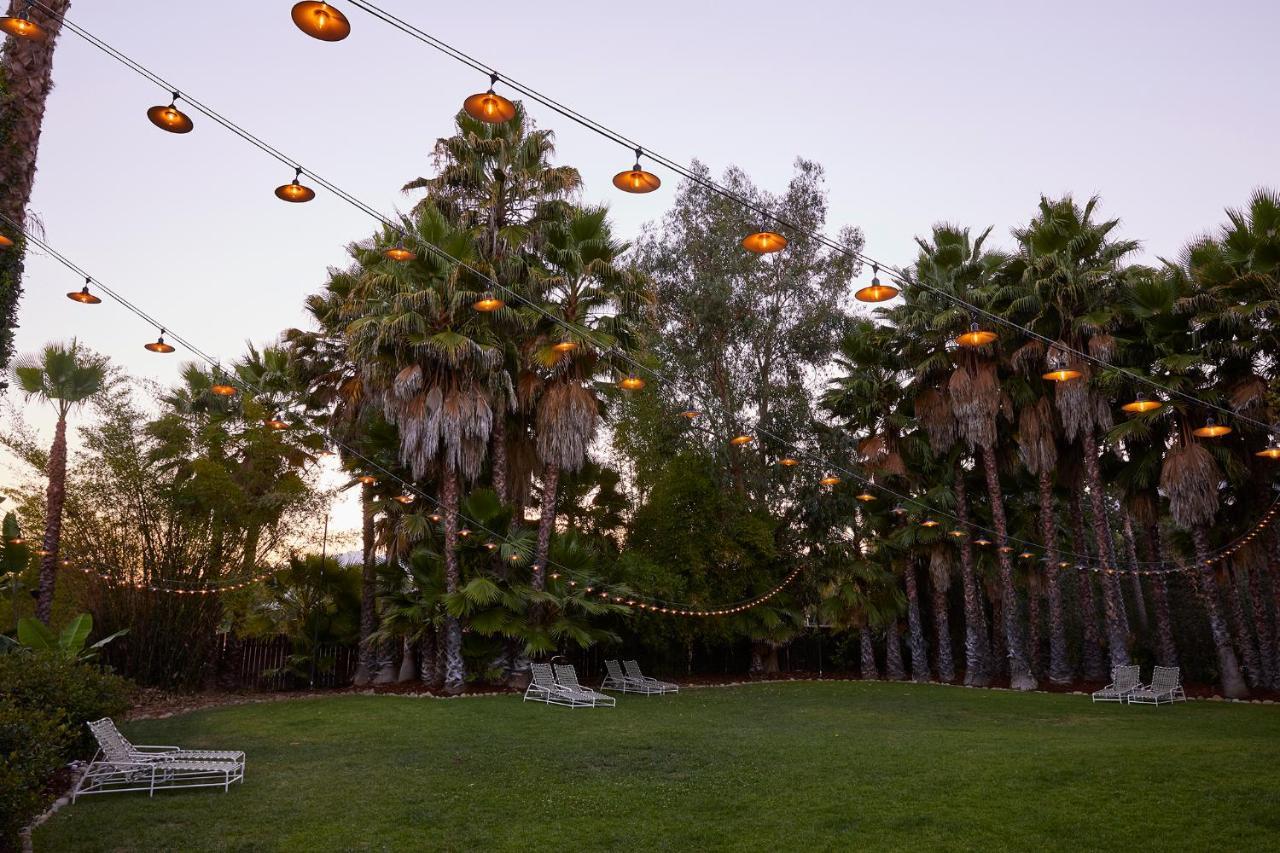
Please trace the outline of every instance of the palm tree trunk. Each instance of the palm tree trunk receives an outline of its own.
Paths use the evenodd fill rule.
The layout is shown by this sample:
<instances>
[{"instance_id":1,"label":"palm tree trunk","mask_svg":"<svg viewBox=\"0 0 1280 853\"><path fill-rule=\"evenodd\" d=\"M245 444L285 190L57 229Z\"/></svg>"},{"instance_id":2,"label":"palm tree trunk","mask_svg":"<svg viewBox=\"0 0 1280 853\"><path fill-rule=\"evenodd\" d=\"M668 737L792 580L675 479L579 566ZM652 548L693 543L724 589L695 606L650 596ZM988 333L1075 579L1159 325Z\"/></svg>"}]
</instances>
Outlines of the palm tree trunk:
<instances>
[{"instance_id":1,"label":"palm tree trunk","mask_svg":"<svg viewBox=\"0 0 1280 853\"><path fill-rule=\"evenodd\" d=\"M452 594L458 591L461 581L457 550L458 536L459 486L457 473L452 464L445 463L440 497L445 508L444 529L444 556L446 592ZM462 633L459 618L447 614L444 627L445 663L444 687L447 692L461 692L465 681L465 667L462 655Z\"/></svg>"},{"instance_id":2,"label":"palm tree trunk","mask_svg":"<svg viewBox=\"0 0 1280 853\"><path fill-rule=\"evenodd\" d=\"M1003 600L997 582L994 589L987 587L987 596L991 606L991 625L992 675L997 678L1006 676L1008 672L1008 655L1006 635L1003 626Z\"/></svg>"},{"instance_id":3,"label":"palm tree trunk","mask_svg":"<svg viewBox=\"0 0 1280 853\"><path fill-rule=\"evenodd\" d=\"M930 674L927 653L927 648L920 611L917 579L914 561L908 558L904 571L908 608L909 643L912 680L921 683L928 683Z\"/></svg>"},{"instance_id":4,"label":"palm tree trunk","mask_svg":"<svg viewBox=\"0 0 1280 853\"><path fill-rule=\"evenodd\" d=\"M880 680L880 675L874 652L873 635L870 628L864 625L860 630L861 676L863 680Z\"/></svg>"},{"instance_id":5,"label":"palm tree trunk","mask_svg":"<svg viewBox=\"0 0 1280 853\"><path fill-rule=\"evenodd\" d=\"M1041 535L1045 550L1044 557L1044 570L1047 588L1049 632L1049 681L1060 686L1069 684L1075 679L1068 652L1066 624L1061 581L1062 570L1059 566L1060 558L1057 536L1056 510L1053 492L1053 476L1043 471L1039 476L1038 489Z\"/></svg>"},{"instance_id":6,"label":"palm tree trunk","mask_svg":"<svg viewBox=\"0 0 1280 853\"><path fill-rule=\"evenodd\" d=\"M32 20L48 31L48 38L40 41L17 38L5 38L0 66L0 90L6 93L0 101L0 214L17 225L3 224L0 229L16 243L8 252L0 252L0 373L6 372L13 353L13 331L16 325L17 306L21 295L25 242L21 237L36 172L37 156L47 98L52 88L52 70L55 47L62 28L62 16L69 8L70 0L45 0L30 10ZM12 0L8 14L15 15L27 4Z\"/></svg>"},{"instance_id":7,"label":"palm tree trunk","mask_svg":"<svg viewBox=\"0 0 1280 853\"><path fill-rule=\"evenodd\" d=\"M1100 575L1111 667L1126 665L1130 663L1128 630L1123 598L1118 577L1114 572L1118 569L1112 532L1109 524L1094 432L1091 427L1081 437L1084 466L1092 512L1091 519L1098 554L1104 570Z\"/></svg>"},{"instance_id":8,"label":"palm tree trunk","mask_svg":"<svg viewBox=\"0 0 1280 853\"><path fill-rule=\"evenodd\" d=\"M1249 572L1248 587L1254 627L1257 633L1261 668L1261 682L1264 687L1271 687L1276 681L1276 660L1274 654L1274 642L1267 612L1267 596L1264 594L1262 572L1259 568Z\"/></svg>"},{"instance_id":9,"label":"palm tree trunk","mask_svg":"<svg viewBox=\"0 0 1280 853\"><path fill-rule=\"evenodd\" d=\"M363 484L361 492L362 516L362 559L360 637L358 665L353 682L358 687L367 685L372 679L376 652L368 638L376 628L376 553L373 494L371 486Z\"/></svg>"},{"instance_id":10,"label":"palm tree trunk","mask_svg":"<svg viewBox=\"0 0 1280 853\"><path fill-rule=\"evenodd\" d=\"M417 677L417 664L415 650L414 646L407 638L402 641L402 654L401 663L397 679L397 683L403 683L415 680Z\"/></svg>"},{"instance_id":11,"label":"palm tree trunk","mask_svg":"<svg viewBox=\"0 0 1280 853\"><path fill-rule=\"evenodd\" d=\"M1027 603L1027 637L1028 663L1032 673L1037 679L1043 674L1043 668L1041 662L1041 598L1039 581L1034 568L1029 568L1027 574Z\"/></svg>"},{"instance_id":12,"label":"palm tree trunk","mask_svg":"<svg viewBox=\"0 0 1280 853\"><path fill-rule=\"evenodd\" d=\"M1247 569L1233 560L1224 592L1227 598L1229 619L1235 635L1236 646L1244 663L1244 674L1249 686L1255 689L1265 686L1267 682L1264 673L1258 648L1245 616L1242 600L1242 592L1247 583Z\"/></svg>"},{"instance_id":13,"label":"palm tree trunk","mask_svg":"<svg viewBox=\"0 0 1280 853\"><path fill-rule=\"evenodd\" d=\"M439 686L437 658L438 654L435 629L429 627L424 632L420 641L419 650L420 680L430 689L434 689Z\"/></svg>"},{"instance_id":14,"label":"palm tree trunk","mask_svg":"<svg viewBox=\"0 0 1280 853\"><path fill-rule=\"evenodd\" d=\"M946 589L938 583L931 583L931 592L935 630L936 660L939 680L948 683L955 681L956 676L952 650Z\"/></svg>"},{"instance_id":15,"label":"palm tree trunk","mask_svg":"<svg viewBox=\"0 0 1280 853\"><path fill-rule=\"evenodd\" d=\"M988 445L982 447L983 462L993 521L996 528L1002 597L1004 601L1004 628L1008 656L1011 687L1016 690L1034 690L1038 686L1030 668L1027 658L1011 558L1007 550L1008 532L994 449Z\"/></svg>"},{"instance_id":16,"label":"palm tree trunk","mask_svg":"<svg viewBox=\"0 0 1280 853\"><path fill-rule=\"evenodd\" d=\"M55 429L55 435L48 460L45 529L42 546L46 553L42 556L37 598L36 617L46 625L50 621L56 583L61 529L65 498L67 452L65 415L60 414Z\"/></svg>"},{"instance_id":17,"label":"palm tree trunk","mask_svg":"<svg viewBox=\"0 0 1280 853\"><path fill-rule=\"evenodd\" d=\"M554 529L556 516L556 501L560 469L556 465L546 464L544 468L542 483L542 500L535 561L535 566L539 569L533 573L532 584L534 589L541 590L545 587L545 577L551 536Z\"/></svg>"},{"instance_id":18,"label":"palm tree trunk","mask_svg":"<svg viewBox=\"0 0 1280 853\"><path fill-rule=\"evenodd\" d=\"M898 681L906 680L906 673L902 657L901 642L897 621L887 627L885 632L886 658L885 674L887 679Z\"/></svg>"},{"instance_id":19,"label":"palm tree trunk","mask_svg":"<svg viewBox=\"0 0 1280 853\"><path fill-rule=\"evenodd\" d=\"M972 546L967 538L961 541L960 551L961 575L965 622L965 685L983 687L989 685L991 678L991 653L987 639L988 627L975 576ZM954 490L957 516L962 526L967 527L969 523L966 480L963 467L958 458L955 464Z\"/></svg>"},{"instance_id":20,"label":"palm tree trunk","mask_svg":"<svg viewBox=\"0 0 1280 853\"><path fill-rule=\"evenodd\" d=\"M1213 568L1209 561L1209 548L1207 535L1203 525L1197 525L1192 530L1197 563L1196 569L1202 599L1218 659L1220 683L1224 694L1227 698L1246 698L1250 693L1242 678L1227 626L1220 609L1219 585Z\"/></svg>"},{"instance_id":21,"label":"palm tree trunk","mask_svg":"<svg viewBox=\"0 0 1280 853\"><path fill-rule=\"evenodd\" d=\"M1106 681L1107 672L1102 649L1103 643L1098 629L1099 623L1096 596L1090 571L1077 571L1079 607L1082 625L1082 666L1084 678L1093 681ZM1077 550L1081 555L1089 555L1089 548L1084 528L1084 512L1080 491L1077 491L1072 501L1075 542ZM1083 481L1079 485L1083 490Z\"/></svg>"},{"instance_id":22,"label":"palm tree trunk","mask_svg":"<svg viewBox=\"0 0 1280 853\"><path fill-rule=\"evenodd\" d=\"M491 446L490 453L492 465L492 486L500 502L506 504L509 499L509 492L507 479L506 413L504 408L495 414L491 432Z\"/></svg>"},{"instance_id":23,"label":"palm tree trunk","mask_svg":"<svg viewBox=\"0 0 1280 853\"><path fill-rule=\"evenodd\" d=\"M1156 657L1159 664L1165 666L1178 666L1178 657L1176 644L1173 634L1172 619L1168 591L1168 579L1163 569L1167 562L1158 523L1149 527L1148 541L1143 553L1149 558L1154 551L1156 561L1160 563L1160 572L1151 576L1151 590L1156 632Z\"/></svg>"},{"instance_id":24,"label":"palm tree trunk","mask_svg":"<svg viewBox=\"0 0 1280 853\"><path fill-rule=\"evenodd\" d=\"M1126 512L1124 516L1124 523L1123 534L1131 572L1130 576L1134 601L1139 626L1144 634L1150 631L1150 626L1138 561L1134 529L1130 515Z\"/></svg>"}]
</instances>

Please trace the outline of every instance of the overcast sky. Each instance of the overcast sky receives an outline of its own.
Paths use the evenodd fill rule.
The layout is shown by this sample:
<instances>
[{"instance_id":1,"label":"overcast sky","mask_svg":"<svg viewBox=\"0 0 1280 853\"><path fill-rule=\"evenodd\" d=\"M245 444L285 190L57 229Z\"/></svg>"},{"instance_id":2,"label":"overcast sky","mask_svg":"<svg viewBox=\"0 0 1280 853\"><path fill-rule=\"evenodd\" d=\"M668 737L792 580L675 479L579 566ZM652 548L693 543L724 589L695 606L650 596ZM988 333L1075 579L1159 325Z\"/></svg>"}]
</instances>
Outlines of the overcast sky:
<instances>
[{"instance_id":1,"label":"overcast sky","mask_svg":"<svg viewBox=\"0 0 1280 853\"><path fill-rule=\"evenodd\" d=\"M1223 207L1242 205L1255 185L1278 186L1280 4L1272 2L853 2L540 2L440 3L382 0L380 5L476 57L678 160L702 159L716 171L736 163L767 189L782 190L799 155L826 166L831 206L830 233L846 223L863 228L869 254L899 265L912 261L915 237L939 219L995 229L997 242L1008 243L1008 228L1029 219L1040 194L1102 195L1104 215L1122 217L1124 234L1142 240L1148 257L1174 254L1187 239L1221 223ZM343 244L371 232L370 218L325 193L308 205L286 205L271 194L292 173L199 115L189 136L165 135L148 124L144 111L168 95L67 32L59 43L32 207L52 245L192 341L226 360L304 320L301 300L324 281L326 266L344 262ZM354 25L351 37L333 45L306 38L289 21L290 1L228 0L216 5L145 0L124 4L76 1L69 18L384 212L405 204L398 187L430 169L429 152L466 95L486 87L487 79L338 0ZM33 255L28 258L18 351L74 335L138 375L171 382L184 355L154 356L141 348L156 332L110 302L89 310L64 299L80 282L55 262ZM630 153L535 106L533 118L556 131L560 160L582 170L587 201L608 201L621 234L633 235L667 206L676 181L645 197L614 192L609 177L632 162Z\"/></svg>"}]
</instances>

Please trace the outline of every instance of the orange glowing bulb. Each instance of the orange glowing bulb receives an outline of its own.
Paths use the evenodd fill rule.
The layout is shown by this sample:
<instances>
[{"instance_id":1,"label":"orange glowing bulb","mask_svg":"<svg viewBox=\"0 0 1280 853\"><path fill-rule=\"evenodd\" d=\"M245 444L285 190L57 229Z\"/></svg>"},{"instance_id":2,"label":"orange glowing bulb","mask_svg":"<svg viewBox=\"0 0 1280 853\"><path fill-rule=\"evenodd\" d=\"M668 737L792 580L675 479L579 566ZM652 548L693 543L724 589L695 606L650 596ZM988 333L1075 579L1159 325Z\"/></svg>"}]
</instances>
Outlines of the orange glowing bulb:
<instances>
[{"instance_id":1,"label":"orange glowing bulb","mask_svg":"<svg viewBox=\"0 0 1280 853\"><path fill-rule=\"evenodd\" d=\"M733 437L730 441L730 443L735 446L743 446L750 443L754 440L752 436L743 434Z\"/></svg>"},{"instance_id":2,"label":"orange glowing bulb","mask_svg":"<svg viewBox=\"0 0 1280 853\"><path fill-rule=\"evenodd\" d=\"M821 479L820 484L824 486L832 486L837 485L841 482L841 478L837 476L831 475Z\"/></svg>"},{"instance_id":3,"label":"orange glowing bulb","mask_svg":"<svg viewBox=\"0 0 1280 853\"><path fill-rule=\"evenodd\" d=\"M632 391L640 390L644 388L646 383L642 378L634 376L629 376L619 380L618 385L625 390Z\"/></svg>"},{"instance_id":4,"label":"orange glowing bulb","mask_svg":"<svg viewBox=\"0 0 1280 853\"><path fill-rule=\"evenodd\" d=\"M750 234L742 240L742 244L745 249L756 254L768 254L780 251L788 245L788 240L779 233L768 231L761 231Z\"/></svg>"},{"instance_id":5,"label":"orange glowing bulb","mask_svg":"<svg viewBox=\"0 0 1280 853\"><path fill-rule=\"evenodd\" d=\"M1080 371L1072 369L1057 369L1041 375L1044 380L1056 382L1063 382L1073 380L1083 376Z\"/></svg>"},{"instance_id":6,"label":"orange glowing bulb","mask_svg":"<svg viewBox=\"0 0 1280 853\"><path fill-rule=\"evenodd\" d=\"M473 304L473 308L477 311L486 313L495 311L503 307L505 304L503 300L490 296L486 296Z\"/></svg>"},{"instance_id":7,"label":"orange glowing bulb","mask_svg":"<svg viewBox=\"0 0 1280 853\"><path fill-rule=\"evenodd\" d=\"M291 11L291 17L296 26L306 34L319 40L334 42L342 40L350 34L351 28L349 21L343 13L324 2L314 2L314 0L305 0L294 5Z\"/></svg>"}]
</instances>

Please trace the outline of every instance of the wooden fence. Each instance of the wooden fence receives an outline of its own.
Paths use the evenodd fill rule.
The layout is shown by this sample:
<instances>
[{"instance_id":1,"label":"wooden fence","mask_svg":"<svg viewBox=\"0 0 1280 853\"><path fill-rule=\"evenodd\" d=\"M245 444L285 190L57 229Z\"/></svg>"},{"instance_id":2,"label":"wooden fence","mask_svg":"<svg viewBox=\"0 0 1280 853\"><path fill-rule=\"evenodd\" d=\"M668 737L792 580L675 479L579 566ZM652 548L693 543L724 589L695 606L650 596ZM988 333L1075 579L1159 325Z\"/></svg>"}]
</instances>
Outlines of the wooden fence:
<instances>
[{"instance_id":1,"label":"wooden fence","mask_svg":"<svg viewBox=\"0 0 1280 853\"><path fill-rule=\"evenodd\" d=\"M224 688L277 690L344 687L352 681L358 662L357 647L334 644L320 644L313 664L308 656L295 657L293 645L287 637L239 639L223 635L218 669L220 683Z\"/></svg>"}]
</instances>

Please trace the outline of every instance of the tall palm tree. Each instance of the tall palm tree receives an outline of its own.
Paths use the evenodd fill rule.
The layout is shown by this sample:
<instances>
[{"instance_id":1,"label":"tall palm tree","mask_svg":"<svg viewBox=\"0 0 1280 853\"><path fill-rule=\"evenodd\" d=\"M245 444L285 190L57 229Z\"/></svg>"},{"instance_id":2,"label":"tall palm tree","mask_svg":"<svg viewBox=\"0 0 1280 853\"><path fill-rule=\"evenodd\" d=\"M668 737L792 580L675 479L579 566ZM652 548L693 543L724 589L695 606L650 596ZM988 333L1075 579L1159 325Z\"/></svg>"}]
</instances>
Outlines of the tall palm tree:
<instances>
[{"instance_id":1,"label":"tall palm tree","mask_svg":"<svg viewBox=\"0 0 1280 853\"><path fill-rule=\"evenodd\" d=\"M84 350L73 338L70 344L53 343L46 345L42 351L19 359L13 370L19 386L26 399L38 398L51 404L56 412L55 434L48 458L45 522L36 612L37 618L46 623L50 620L56 581L66 484L67 448L66 433L68 416L77 407L88 400L102 389L107 376L106 359Z\"/></svg>"},{"instance_id":2,"label":"tall palm tree","mask_svg":"<svg viewBox=\"0 0 1280 853\"><path fill-rule=\"evenodd\" d=\"M47 98L53 86L52 73L54 54L62 26L62 17L70 6L70 0L46 0L34 6L23 0L9 0L7 15L14 15L28 9L32 20L48 33L46 39L5 38L0 59L0 218L0 233L14 243L8 250L0 249L0 371L6 370L13 355L13 330L16 326L17 309L22 290L24 242L21 235L26 226L27 212L37 167L37 156Z\"/></svg>"}]
</instances>

